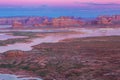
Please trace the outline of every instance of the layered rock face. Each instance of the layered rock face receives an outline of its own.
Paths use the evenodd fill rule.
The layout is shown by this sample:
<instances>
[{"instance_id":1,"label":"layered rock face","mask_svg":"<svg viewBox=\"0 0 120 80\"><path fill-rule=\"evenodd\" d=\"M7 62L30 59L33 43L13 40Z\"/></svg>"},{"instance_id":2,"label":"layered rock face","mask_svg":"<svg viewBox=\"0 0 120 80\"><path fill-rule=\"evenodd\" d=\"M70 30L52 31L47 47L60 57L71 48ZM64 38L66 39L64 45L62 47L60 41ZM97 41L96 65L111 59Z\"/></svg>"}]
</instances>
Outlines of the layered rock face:
<instances>
[{"instance_id":1,"label":"layered rock face","mask_svg":"<svg viewBox=\"0 0 120 80\"><path fill-rule=\"evenodd\" d=\"M48 27L52 26L51 19L48 18L44 18L41 23L37 23L32 26L36 27Z\"/></svg>"},{"instance_id":2,"label":"layered rock face","mask_svg":"<svg viewBox=\"0 0 120 80\"><path fill-rule=\"evenodd\" d=\"M44 17L31 17L27 19L25 23L27 25L32 25L42 23L42 22L44 19Z\"/></svg>"},{"instance_id":3,"label":"layered rock face","mask_svg":"<svg viewBox=\"0 0 120 80\"><path fill-rule=\"evenodd\" d=\"M44 19L44 17L13 17L9 18L0 18L0 25L12 25L13 28L22 28L26 26L30 26L31 27L35 24L42 23L42 22Z\"/></svg>"},{"instance_id":4,"label":"layered rock face","mask_svg":"<svg viewBox=\"0 0 120 80\"><path fill-rule=\"evenodd\" d=\"M23 24L21 23L22 22L14 21L12 25L12 28L16 29L21 28L23 28Z\"/></svg>"},{"instance_id":5,"label":"layered rock face","mask_svg":"<svg viewBox=\"0 0 120 80\"><path fill-rule=\"evenodd\" d=\"M97 18L98 20L98 22L96 23L101 24L106 24L104 25L112 24L112 18L111 17L101 16Z\"/></svg>"},{"instance_id":6,"label":"layered rock face","mask_svg":"<svg viewBox=\"0 0 120 80\"><path fill-rule=\"evenodd\" d=\"M15 52L11 51L7 51L9 52L4 53L4 56L8 58L14 58L21 57L25 56L25 52L23 51L13 51Z\"/></svg>"},{"instance_id":7,"label":"layered rock face","mask_svg":"<svg viewBox=\"0 0 120 80\"><path fill-rule=\"evenodd\" d=\"M0 24L3 25L8 25L8 24L13 26L13 28L23 28L25 26L36 27L40 28L38 27L50 27L48 26L57 27L77 27L82 25L85 23L80 19L74 19L76 18L61 16L63 17L55 18L51 18L53 19L46 17L28 17L14 18L1 18L0 20Z\"/></svg>"},{"instance_id":8,"label":"layered rock face","mask_svg":"<svg viewBox=\"0 0 120 80\"><path fill-rule=\"evenodd\" d=\"M52 21L52 25L56 27L78 27L85 24L84 23L82 20L79 20L73 19L69 17L60 17L58 18L54 18Z\"/></svg>"},{"instance_id":9,"label":"layered rock face","mask_svg":"<svg viewBox=\"0 0 120 80\"><path fill-rule=\"evenodd\" d=\"M114 24L120 24L120 15L116 15L112 16L112 17Z\"/></svg>"},{"instance_id":10,"label":"layered rock face","mask_svg":"<svg viewBox=\"0 0 120 80\"><path fill-rule=\"evenodd\" d=\"M110 25L114 24L112 25L118 25L119 27L120 23L120 15L114 15L112 16L100 16L98 17L94 20L90 20L88 21L83 19L72 17L68 17L62 16L57 18L41 17L21 17L5 18L0 18L0 25L12 25L13 28L18 28L16 29L21 28L25 28L27 26L29 28L31 27L34 28L38 27L36 28L47 27L79 27L95 25Z\"/></svg>"},{"instance_id":11,"label":"layered rock face","mask_svg":"<svg viewBox=\"0 0 120 80\"><path fill-rule=\"evenodd\" d=\"M96 21L98 25L99 24L109 25L112 24L119 24L120 22L120 15L115 15L113 16L102 16L98 17Z\"/></svg>"}]
</instances>

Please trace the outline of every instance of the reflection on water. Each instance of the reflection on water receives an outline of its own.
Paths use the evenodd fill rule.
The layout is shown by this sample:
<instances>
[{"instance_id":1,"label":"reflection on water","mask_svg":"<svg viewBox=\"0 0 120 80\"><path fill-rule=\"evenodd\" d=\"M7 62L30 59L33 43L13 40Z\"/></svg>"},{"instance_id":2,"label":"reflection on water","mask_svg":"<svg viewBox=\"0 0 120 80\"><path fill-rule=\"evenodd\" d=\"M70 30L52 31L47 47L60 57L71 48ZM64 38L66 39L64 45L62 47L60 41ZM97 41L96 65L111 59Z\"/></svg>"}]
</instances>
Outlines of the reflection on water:
<instances>
[{"instance_id":1,"label":"reflection on water","mask_svg":"<svg viewBox=\"0 0 120 80\"><path fill-rule=\"evenodd\" d=\"M12 32L10 31L14 32L18 31L19 32L68 32L70 30L68 29L34 29L30 30L32 29L22 30L18 30L12 29L14 30L0 30L0 32Z\"/></svg>"},{"instance_id":2,"label":"reflection on water","mask_svg":"<svg viewBox=\"0 0 120 80\"><path fill-rule=\"evenodd\" d=\"M74 31L81 32L85 32L85 34L77 34L79 33L75 34L56 34L47 36L43 38L39 38L33 39L31 43L19 43L13 44L6 46L0 46L0 51L1 53L9 50L19 50L28 51L32 49L31 45L32 46L42 43L47 43L51 42L49 43L59 42L57 41L69 38L74 38L87 37L102 36L107 36L118 35L116 36L120 35L120 29L71 29ZM43 80L39 78L20 78L20 76L13 75L7 74L0 74L0 80ZM10 38L11 38L9 34L9 36L5 34L0 34L0 40L4 40Z\"/></svg>"},{"instance_id":3,"label":"reflection on water","mask_svg":"<svg viewBox=\"0 0 120 80\"><path fill-rule=\"evenodd\" d=\"M12 27L12 25L0 25L0 29L3 29Z\"/></svg>"},{"instance_id":4,"label":"reflection on water","mask_svg":"<svg viewBox=\"0 0 120 80\"><path fill-rule=\"evenodd\" d=\"M30 77L24 78L21 77L20 79L20 76L19 76L8 74L0 74L0 80L41 80L43 79Z\"/></svg>"},{"instance_id":5,"label":"reflection on water","mask_svg":"<svg viewBox=\"0 0 120 80\"><path fill-rule=\"evenodd\" d=\"M26 38L23 36L17 36L9 35L4 33L0 33L0 40L4 40L17 38Z\"/></svg>"},{"instance_id":6,"label":"reflection on water","mask_svg":"<svg viewBox=\"0 0 120 80\"><path fill-rule=\"evenodd\" d=\"M60 41L58 40L63 40L63 39L76 37L81 36L79 34L75 35L71 34L72 35L68 34L70 35L53 35L47 36L43 38L39 38L33 39L31 43L17 43L6 46L0 46L0 51L1 53L9 50L17 50L28 51L32 49L32 47L30 47L41 43L52 43Z\"/></svg>"},{"instance_id":7,"label":"reflection on water","mask_svg":"<svg viewBox=\"0 0 120 80\"><path fill-rule=\"evenodd\" d=\"M69 38L74 38L87 37L102 36L107 36L116 35L120 35L120 29L72 29L75 31L81 32L85 32L85 34L77 34L79 33L75 34L56 34L47 36L43 38L39 38L33 39L31 43L17 43L6 46L0 46L0 51L1 53L9 50L17 50L28 51L32 49L32 47L30 47L41 43L50 43L59 42L57 41Z\"/></svg>"}]
</instances>

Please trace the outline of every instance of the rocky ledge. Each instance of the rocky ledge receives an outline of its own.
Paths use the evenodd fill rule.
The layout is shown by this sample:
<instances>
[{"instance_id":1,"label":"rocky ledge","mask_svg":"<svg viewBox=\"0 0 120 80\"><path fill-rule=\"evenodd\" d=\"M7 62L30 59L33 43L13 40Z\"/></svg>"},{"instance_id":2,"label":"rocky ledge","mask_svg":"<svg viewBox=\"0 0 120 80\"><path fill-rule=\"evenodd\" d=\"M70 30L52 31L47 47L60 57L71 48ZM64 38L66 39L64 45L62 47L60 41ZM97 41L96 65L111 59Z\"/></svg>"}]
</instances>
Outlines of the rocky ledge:
<instances>
[{"instance_id":1,"label":"rocky ledge","mask_svg":"<svg viewBox=\"0 0 120 80\"><path fill-rule=\"evenodd\" d=\"M9 51L2 54L0 54L0 69L1 71L7 69L4 73L7 73L9 69L10 71L11 69L11 73L14 73L18 71L22 70L23 74L25 73L23 72L28 72L32 73L37 76L41 77L45 80L119 80L120 78L120 40L119 42L120 38L119 36L113 36L109 37L96 37L92 38L74 39L69 39L62 41L58 43L46 43L34 46L33 45L33 50L25 52L23 51Z\"/></svg>"}]
</instances>

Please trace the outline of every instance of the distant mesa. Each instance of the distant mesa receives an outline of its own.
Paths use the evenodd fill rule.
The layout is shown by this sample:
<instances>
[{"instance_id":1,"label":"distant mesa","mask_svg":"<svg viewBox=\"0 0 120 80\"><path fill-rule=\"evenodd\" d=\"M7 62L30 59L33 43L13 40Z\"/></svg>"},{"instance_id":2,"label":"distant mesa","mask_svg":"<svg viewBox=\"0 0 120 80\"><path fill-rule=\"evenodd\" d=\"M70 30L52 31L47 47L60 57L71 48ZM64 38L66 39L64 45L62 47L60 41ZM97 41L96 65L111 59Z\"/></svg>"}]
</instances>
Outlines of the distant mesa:
<instances>
[{"instance_id":1,"label":"distant mesa","mask_svg":"<svg viewBox=\"0 0 120 80\"><path fill-rule=\"evenodd\" d=\"M99 16L97 19L98 24L103 24L107 25L112 24L119 24L120 22L120 15L116 15L112 16Z\"/></svg>"},{"instance_id":2,"label":"distant mesa","mask_svg":"<svg viewBox=\"0 0 120 80\"><path fill-rule=\"evenodd\" d=\"M120 25L120 15L115 15L111 16L100 16L95 19L89 20L83 19L78 17L76 18L77 17L62 16L57 18L41 17L18 17L4 18L0 18L0 25L12 25L12 28L15 29L31 28L35 28L48 27L79 27L92 26L90 27L94 26L98 26L103 25L101 26L115 25L113 26L117 25L116 26Z\"/></svg>"},{"instance_id":3,"label":"distant mesa","mask_svg":"<svg viewBox=\"0 0 120 80\"><path fill-rule=\"evenodd\" d=\"M80 27L80 26L85 24L84 21L80 20L82 19L77 19L69 17L60 17L58 18L54 18L52 21L52 25L56 27Z\"/></svg>"},{"instance_id":4,"label":"distant mesa","mask_svg":"<svg viewBox=\"0 0 120 80\"><path fill-rule=\"evenodd\" d=\"M14 21L12 25L13 28L16 29L23 28L23 26L22 22L16 21Z\"/></svg>"}]
</instances>

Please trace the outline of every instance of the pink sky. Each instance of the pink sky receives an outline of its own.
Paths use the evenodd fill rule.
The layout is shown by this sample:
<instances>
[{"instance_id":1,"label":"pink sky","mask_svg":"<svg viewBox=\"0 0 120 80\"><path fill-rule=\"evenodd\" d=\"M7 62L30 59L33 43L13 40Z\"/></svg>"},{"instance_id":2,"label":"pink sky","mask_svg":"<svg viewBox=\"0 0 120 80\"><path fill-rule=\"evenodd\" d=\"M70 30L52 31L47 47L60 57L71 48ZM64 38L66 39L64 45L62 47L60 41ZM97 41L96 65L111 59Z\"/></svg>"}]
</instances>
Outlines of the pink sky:
<instances>
[{"instance_id":1,"label":"pink sky","mask_svg":"<svg viewBox=\"0 0 120 80\"><path fill-rule=\"evenodd\" d=\"M75 3L90 3L88 2L93 3L120 3L120 0L0 0L0 5L75 5Z\"/></svg>"}]
</instances>

